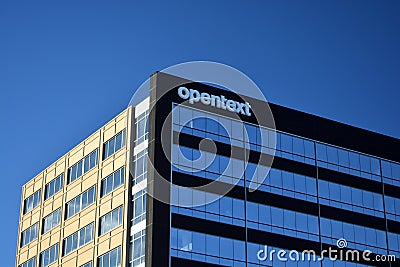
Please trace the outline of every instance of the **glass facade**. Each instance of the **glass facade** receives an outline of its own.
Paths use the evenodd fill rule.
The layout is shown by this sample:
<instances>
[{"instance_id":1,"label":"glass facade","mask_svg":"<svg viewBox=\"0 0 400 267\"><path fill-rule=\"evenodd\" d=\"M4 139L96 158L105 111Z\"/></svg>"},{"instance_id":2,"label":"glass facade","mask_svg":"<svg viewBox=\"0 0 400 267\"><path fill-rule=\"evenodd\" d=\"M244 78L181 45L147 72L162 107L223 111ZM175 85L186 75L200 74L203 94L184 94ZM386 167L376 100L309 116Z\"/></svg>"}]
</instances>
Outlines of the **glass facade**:
<instances>
[{"instance_id":1,"label":"glass facade","mask_svg":"<svg viewBox=\"0 0 400 267\"><path fill-rule=\"evenodd\" d=\"M309 242L319 248L329 246L337 248L338 239L346 239L348 249L369 250L375 255L391 255L400 256L400 230L392 227L387 228L387 224L398 225L400 216L400 195L384 195L384 185L400 186L400 164L372 156L289 134L277 131L275 160L286 164L274 164L269 171L267 166L250 161L243 161L248 150L243 149L243 157L228 157L217 148L217 154L200 150L197 146L185 141L174 141L171 153L172 165L171 179L179 184L179 178L209 181L217 180L224 183L234 183L239 192L234 196L220 196L214 193L171 185L171 196L176 206L171 206L171 218L186 218L192 222L209 222L216 227L238 227L246 232L244 240L209 234L206 228L202 232L172 227L170 237L170 257L197 261L225 266L369 266L346 261L295 262L261 261L257 258L257 252L265 245L270 245L270 249L278 249L267 240L258 244L245 239L254 239L250 233L273 236L300 244ZM238 121L184 106L173 104L173 116L172 135L186 136L188 140L198 138L209 138L224 148L224 144L262 153L271 153L274 143L270 129ZM257 193L252 193L247 190L251 180L258 182ZM199 201L209 204L196 206ZM360 185L355 184L351 179L360 181ZM291 245L287 243L287 247L279 249L288 250ZM218 199L209 203L208 199Z\"/></svg>"}]
</instances>

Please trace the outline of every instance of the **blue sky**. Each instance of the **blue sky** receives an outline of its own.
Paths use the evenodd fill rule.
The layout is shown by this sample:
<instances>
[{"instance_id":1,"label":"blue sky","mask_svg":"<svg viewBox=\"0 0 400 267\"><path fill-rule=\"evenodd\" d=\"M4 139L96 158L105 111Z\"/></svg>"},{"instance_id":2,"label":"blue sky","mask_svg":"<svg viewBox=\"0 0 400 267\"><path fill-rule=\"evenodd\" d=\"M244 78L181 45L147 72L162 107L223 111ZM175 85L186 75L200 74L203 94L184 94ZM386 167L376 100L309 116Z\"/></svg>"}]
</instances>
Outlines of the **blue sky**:
<instances>
[{"instance_id":1,"label":"blue sky","mask_svg":"<svg viewBox=\"0 0 400 267\"><path fill-rule=\"evenodd\" d=\"M1 152L0 156L2 185L0 189L1 212L0 231L0 261L2 266L13 266L15 253L21 186L30 179L126 107L135 89L155 71L182 62L196 60L209 60L228 64L244 72L258 84L269 101L400 138L399 113L400 85L400 1L343 0L317 1L152 1L148 4L135 1L14 1L2 0L0 4L0 32Z\"/></svg>"}]
</instances>

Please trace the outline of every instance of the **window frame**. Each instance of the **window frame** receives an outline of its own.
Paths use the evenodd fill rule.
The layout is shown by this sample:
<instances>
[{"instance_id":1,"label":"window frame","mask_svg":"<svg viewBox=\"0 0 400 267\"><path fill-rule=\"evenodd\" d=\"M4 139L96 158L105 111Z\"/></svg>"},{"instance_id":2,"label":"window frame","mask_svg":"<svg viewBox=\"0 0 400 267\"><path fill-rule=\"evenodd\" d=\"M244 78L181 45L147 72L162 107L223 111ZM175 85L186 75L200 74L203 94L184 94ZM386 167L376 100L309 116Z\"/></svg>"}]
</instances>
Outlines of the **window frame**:
<instances>
[{"instance_id":1,"label":"window frame","mask_svg":"<svg viewBox=\"0 0 400 267\"><path fill-rule=\"evenodd\" d=\"M64 173L62 173L55 178L46 184L45 187L44 192L45 192L44 196L44 200L46 200L48 199L59 192L63 187L64 185ZM51 195L49 192L49 186L52 185L54 191L53 191ZM59 181L60 186L57 191L57 181Z\"/></svg>"},{"instance_id":2,"label":"window frame","mask_svg":"<svg viewBox=\"0 0 400 267\"><path fill-rule=\"evenodd\" d=\"M40 205L41 201L41 189L38 190L33 193L33 194L28 197L24 199L24 203L23 214L26 214L30 212ZM32 200L32 207L28 209L27 207L28 203L27 202ZM35 200L37 201L36 206L35 204Z\"/></svg>"},{"instance_id":3,"label":"window frame","mask_svg":"<svg viewBox=\"0 0 400 267\"><path fill-rule=\"evenodd\" d=\"M50 231L61 223L61 208L59 208L49 214L43 218L42 229L42 234L44 234ZM54 217L54 215L57 211L58 213L58 222L56 224L52 224L50 229L46 230L46 219L50 217L50 216Z\"/></svg>"}]
</instances>

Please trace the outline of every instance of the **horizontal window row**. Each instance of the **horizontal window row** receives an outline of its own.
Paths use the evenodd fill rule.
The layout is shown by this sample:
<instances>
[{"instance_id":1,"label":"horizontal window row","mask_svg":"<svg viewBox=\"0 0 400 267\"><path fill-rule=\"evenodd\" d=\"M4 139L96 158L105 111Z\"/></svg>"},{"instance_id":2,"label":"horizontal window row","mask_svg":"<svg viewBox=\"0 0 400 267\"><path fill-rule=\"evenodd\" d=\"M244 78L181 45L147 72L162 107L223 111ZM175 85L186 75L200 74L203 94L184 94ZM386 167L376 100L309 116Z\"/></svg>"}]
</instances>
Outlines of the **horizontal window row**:
<instances>
[{"instance_id":1,"label":"horizontal window row","mask_svg":"<svg viewBox=\"0 0 400 267\"><path fill-rule=\"evenodd\" d=\"M98 148L69 168L67 172L67 184L71 183L98 164ZM46 200L58 192L63 188L64 184L64 172L45 185L45 189L44 200ZM38 190L33 194L25 199L23 209L23 215L29 212L40 204L41 196L41 190ZM112 138L115 142L106 141L110 143L107 146L108 151L110 151L111 144L114 144L113 149L114 153L118 150L125 145L125 129ZM108 154L111 152L107 152L109 157L112 153ZM122 144L120 140L123 140Z\"/></svg>"},{"instance_id":2,"label":"horizontal window row","mask_svg":"<svg viewBox=\"0 0 400 267\"><path fill-rule=\"evenodd\" d=\"M384 216L383 199L383 195L360 189L335 183L322 180L318 180L319 188L318 194L320 198L320 204L327 205L356 212L362 213L383 218Z\"/></svg>"},{"instance_id":3,"label":"horizontal window row","mask_svg":"<svg viewBox=\"0 0 400 267\"><path fill-rule=\"evenodd\" d=\"M318 217L313 215L302 213L266 205L259 204L251 202L247 202L247 227L259 230L295 237L308 240L319 241L319 232Z\"/></svg>"},{"instance_id":4,"label":"horizontal window row","mask_svg":"<svg viewBox=\"0 0 400 267\"><path fill-rule=\"evenodd\" d=\"M182 187L173 186L171 193L174 203L180 204L180 206L172 206L171 212L190 216L208 220L231 224L243 227L247 218L247 227L269 232L287 235L308 240L319 241L319 228L317 216L256 203L248 201L245 209L245 201L225 196L220 196L210 193ZM209 203L201 206L196 206L195 203Z\"/></svg>"},{"instance_id":5,"label":"horizontal window row","mask_svg":"<svg viewBox=\"0 0 400 267\"><path fill-rule=\"evenodd\" d=\"M317 179L294 173L251 163L247 163L245 175L253 184L257 186L257 190L304 200L316 203L319 195L321 204L379 217L384 217L383 200L383 196L376 193L323 180L319 180L319 191L317 196ZM237 178L241 180L225 179L226 174L234 175L233 173L239 174L243 171L244 161L232 159L226 157L185 147L178 147L177 144L173 151L181 150L183 153L174 153L173 163L178 162L171 167L175 171L185 173L199 177L207 178L212 180L219 179L219 181L243 185L243 178ZM187 159L199 153L204 157L213 157L216 165L220 168L211 168L212 163L203 170L190 169L196 164L193 163L191 167L184 166L180 164L190 164ZM400 203L398 209L395 208L394 203L400 202L400 199L392 198L388 198L389 206L387 204L387 209L394 215L396 210L400 210ZM225 169L220 170L221 166L225 166ZM394 216L392 220L397 220Z\"/></svg>"},{"instance_id":6,"label":"horizontal window row","mask_svg":"<svg viewBox=\"0 0 400 267\"><path fill-rule=\"evenodd\" d=\"M98 267L121 267L121 247L117 247L102 255L98 257ZM59 247L58 243L41 252L39 256L40 267L46 267L52 264L58 260L59 256L58 250L59 252ZM36 267L36 258L32 258L24 263L18 266L21 267ZM79 267L92 267L92 262L90 261Z\"/></svg>"},{"instance_id":7,"label":"horizontal window row","mask_svg":"<svg viewBox=\"0 0 400 267\"><path fill-rule=\"evenodd\" d=\"M259 190L275 193L288 196L292 195L294 198L296 192L298 196L299 193L310 196L312 196L315 198L307 198L305 199L316 202L317 191L316 178L310 177L303 175L268 167L252 163L248 163L246 167L246 179L250 181L255 181L256 184L260 186L258 189ZM282 190L288 191L286 194L282 193ZM269 173L266 176L265 173Z\"/></svg>"},{"instance_id":8,"label":"horizontal window row","mask_svg":"<svg viewBox=\"0 0 400 267\"><path fill-rule=\"evenodd\" d=\"M185 256L179 252L186 252L193 253L204 256L204 260L206 255L217 257L218 262L213 261L210 263L223 264L223 266L231 266L233 265L223 263L223 260L234 260L245 262L246 261L245 242L237 240L211 235L174 228L171 228L171 256ZM195 260L205 261L196 257ZM223 259L221 262L220 259Z\"/></svg>"},{"instance_id":9,"label":"horizontal window row","mask_svg":"<svg viewBox=\"0 0 400 267\"><path fill-rule=\"evenodd\" d=\"M176 145L172 145L172 167L173 171L178 171L184 173L189 173L189 174L214 180L218 179L225 182L236 184L243 186L243 179L241 179L244 174L244 162L235 158L231 158L220 155Z\"/></svg>"},{"instance_id":10,"label":"horizontal window row","mask_svg":"<svg viewBox=\"0 0 400 267\"><path fill-rule=\"evenodd\" d=\"M192 135L210 139L232 145L244 146L243 142L248 143L251 149L257 151L261 151L261 146L269 147L266 151L276 146L276 156L282 157L314 165L316 157L319 166L350 174L377 181L381 181L381 173L385 182L393 185L400 186L400 163L392 162L346 149L324 144L278 131L274 132L269 129L223 117L215 114L197 110L192 108L175 105L173 112L174 131L185 133Z\"/></svg>"},{"instance_id":11,"label":"horizontal window row","mask_svg":"<svg viewBox=\"0 0 400 267\"><path fill-rule=\"evenodd\" d=\"M321 218L320 222L321 228L321 234L323 242L332 244L336 246L336 241L341 238L345 238L348 243L348 247L363 250L368 249L375 253L382 254L386 254L387 252L386 235L385 231L375 229L363 226L353 224L325 218Z\"/></svg>"},{"instance_id":12,"label":"horizontal window row","mask_svg":"<svg viewBox=\"0 0 400 267\"><path fill-rule=\"evenodd\" d=\"M259 244L221 237L213 235L190 231L177 228L171 228L170 251L171 257L175 257L214 264L223 266L248 267L274 266L291 267L320 267L321 263L319 255L308 252L304 254L300 252L295 253L288 249L284 249L268 245L268 240L263 244ZM337 260L333 261L326 256L322 262L322 266L354 267L363 267L370 266L358 263L341 261ZM265 259L260 260L259 256L266 256ZM265 254L259 254L260 251L264 251ZM299 260L292 260L298 258Z\"/></svg>"},{"instance_id":13,"label":"horizontal window row","mask_svg":"<svg viewBox=\"0 0 400 267\"><path fill-rule=\"evenodd\" d=\"M303 213L261 204L248 201L245 209L245 201L225 196L220 196L207 192L176 186L172 186L171 191L172 202L179 205L171 207L171 212L177 214L181 214L202 219L235 225L244 227L247 219L247 227L257 229L262 231L280 234L318 242L320 232L326 243L335 245L338 239L344 238L352 244L353 248L360 249L369 249L374 252L382 254L386 248L386 232L368 227L353 224L325 218L321 218L319 222L318 216ZM391 250L400 250L400 238L397 244L397 239L393 243ZM209 203L197 206L196 203ZM321 224L321 231L319 231L319 223ZM395 234L396 238L400 236Z\"/></svg>"},{"instance_id":14,"label":"horizontal window row","mask_svg":"<svg viewBox=\"0 0 400 267\"><path fill-rule=\"evenodd\" d=\"M269 154L275 153L276 156L287 158L309 164L315 164L314 142L298 137L275 131L265 128L261 128L245 123L234 122L218 116L209 116L208 114L201 117L192 119L184 125L179 122L173 125L174 132L184 133L198 137L205 138L231 145L241 147L245 146L249 149ZM233 133L232 124L235 129Z\"/></svg>"},{"instance_id":15,"label":"horizontal window row","mask_svg":"<svg viewBox=\"0 0 400 267\"><path fill-rule=\"evenodd\" d=\"M171 191L172 203L178 204L171 207L171 212L214 221L231 224L244 227L245 223L245 209L243 200L232 198L225 196L221 197L218 195L202 191L192 189L184 187L172 186Z\"/></svg>"}]
</instances>

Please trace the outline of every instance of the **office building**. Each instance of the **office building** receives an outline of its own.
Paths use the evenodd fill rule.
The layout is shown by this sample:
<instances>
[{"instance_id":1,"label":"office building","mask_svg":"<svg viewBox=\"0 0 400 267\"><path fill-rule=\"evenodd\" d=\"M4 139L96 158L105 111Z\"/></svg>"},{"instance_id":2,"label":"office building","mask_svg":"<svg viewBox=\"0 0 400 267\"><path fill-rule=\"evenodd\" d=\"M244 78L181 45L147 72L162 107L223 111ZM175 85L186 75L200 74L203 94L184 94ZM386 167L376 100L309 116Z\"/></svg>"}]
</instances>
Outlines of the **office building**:
<instances>
[{"instance_id":1,"label":"office building","mask_svg":"<svg viewBox=\"0 0 400 267\"><path fill-rule=\"evenodd\" d=\"M346 243L340 251L371 251L371 260L381 255L393 255L400 260L400 140L277 105L265 102L208 85L188 81L162 73L154 73L151 78L148 98L124 111L23 186L22 193L16 266L83 266L87 267L130 266L193 266L233 266L238 267L277 266L399 266L394 261L372 262L351 259L312 261L284 261L277 258L260 259L260 253L267 245L269 250L299 251L312 250L319 256L324 249L337 248L339 239ZM274 120L267 118L267 110L272 112Z\"/></svg>"}]
</instances>

